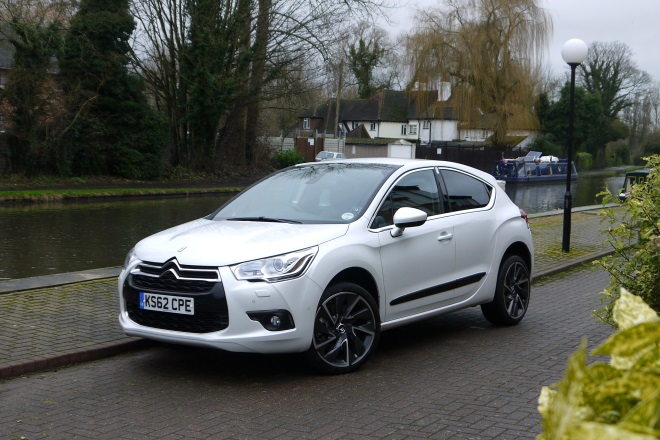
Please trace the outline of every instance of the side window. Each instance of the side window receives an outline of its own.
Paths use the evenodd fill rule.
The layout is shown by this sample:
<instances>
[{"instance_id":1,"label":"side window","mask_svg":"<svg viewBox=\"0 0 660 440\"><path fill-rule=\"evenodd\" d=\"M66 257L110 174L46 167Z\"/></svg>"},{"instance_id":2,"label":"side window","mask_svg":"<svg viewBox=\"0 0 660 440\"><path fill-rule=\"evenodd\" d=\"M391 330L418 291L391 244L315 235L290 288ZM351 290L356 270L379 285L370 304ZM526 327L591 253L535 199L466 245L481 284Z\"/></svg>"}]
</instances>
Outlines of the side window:
<instances>
[{"instance_id":1,"label":"side window","mask_svg":"<svg viewBox=\"0 0 660 440\"><path fill-rule=\"evenodd\" d=\"M441 170L441 174L447 189L446 201L449 204L451 211L458 211L483 207L487 206L490 201L492 190L490 186L479 180L466 174L455 171L447 170Z\"/></svg>"},{"instance_id":2,"label":"side window","mask_svg":"<svg viewBox=\"0 0 660 440\"><path fill-rule=\"evenodd\" d=\"M389 225L393 225L393 217L395 212L402 207L410 207L419 209L427 213L428 216L438 215L442 213L441 200L433 169L414 172L406 175L401 178L383 201L381 206L372 225L373 228L381 228Z\"/></svg>"}]
</instances>

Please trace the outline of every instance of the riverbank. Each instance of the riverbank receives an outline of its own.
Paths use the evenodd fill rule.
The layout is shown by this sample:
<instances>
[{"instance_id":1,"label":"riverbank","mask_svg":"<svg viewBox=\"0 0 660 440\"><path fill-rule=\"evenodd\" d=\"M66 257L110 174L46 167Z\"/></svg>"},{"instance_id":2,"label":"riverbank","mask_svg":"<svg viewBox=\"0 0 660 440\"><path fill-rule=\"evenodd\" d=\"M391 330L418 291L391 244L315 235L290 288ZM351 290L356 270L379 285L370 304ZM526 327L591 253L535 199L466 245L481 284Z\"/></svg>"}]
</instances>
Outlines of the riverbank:
<instances>
[{"instance_id":1,"label":"riverbank","mask_svg":"<svg viewBox=\"0 0 660 440\"><path fill-rule=\"evenodd\" d=\"M231 193L238 192L244 188L244 186L223 186L221 187L200 187L166 188L159 187L153 188L110 188L88 189L51 189L29 190L10 190L8 191L0 190L0 203L7 202L44 202L77 199L115 197L127 197L144 196L148 197L166 195L186 195L216 193Z\"/></svg>"},{"instance_id":2,"label":"riverbank","mask_svg":"<svg viewBox=\"0 0 660 440\"><path fill-rule=\"evenodd\" d=\"M132 180L106 176L92 176L67 178L44 176L31 179L22 176L12 175L0 177L0 202L19 202L34 203L76 199L118 197L177 195L206 194L213 193L235 193L270 173L271 169L258 169L219 174L189 173L176 175L153 181Z\"/></svg>"}]
</instances>

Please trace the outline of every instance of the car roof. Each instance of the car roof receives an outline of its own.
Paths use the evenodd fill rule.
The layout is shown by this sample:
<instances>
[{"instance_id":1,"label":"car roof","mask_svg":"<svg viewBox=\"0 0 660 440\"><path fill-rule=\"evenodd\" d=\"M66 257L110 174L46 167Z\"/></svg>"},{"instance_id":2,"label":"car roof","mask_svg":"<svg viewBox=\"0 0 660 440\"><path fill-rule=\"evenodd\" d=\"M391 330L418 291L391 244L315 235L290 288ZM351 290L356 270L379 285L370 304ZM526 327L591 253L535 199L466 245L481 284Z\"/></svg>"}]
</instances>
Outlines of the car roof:
<instances>
[{"instance_id":1,"label":"car roof","mask_svg":"<svg viewBox=\"0 0 660 440\"><path fill-rule=\"evenodd\" d=\"M341 159L327 160L322 162L327 163L367 163L390 165L398 165L403 172L417 168L430 167L448 167L464 171L472 174L488 182L494 186L497 186L497 180L490 174L466 165L455 162L435 160L421 159L389 158L381 157L375 158L361 158ZM299 164L299 166L307 165L314 166L318 166L319 162L309 162L307 163Z\"/></svg>"}]
</instances>

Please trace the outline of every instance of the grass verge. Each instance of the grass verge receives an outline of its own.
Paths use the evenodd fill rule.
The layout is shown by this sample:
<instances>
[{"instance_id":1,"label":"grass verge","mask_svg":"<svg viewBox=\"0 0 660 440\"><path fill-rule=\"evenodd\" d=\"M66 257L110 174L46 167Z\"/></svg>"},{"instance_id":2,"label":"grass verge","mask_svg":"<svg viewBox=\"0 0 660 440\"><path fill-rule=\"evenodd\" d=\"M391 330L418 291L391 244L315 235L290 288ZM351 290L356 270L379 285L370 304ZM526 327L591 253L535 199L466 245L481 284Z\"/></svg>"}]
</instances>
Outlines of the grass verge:
<instances>
[{"instance_id":1,"label":"grass verge","mask_svg":"<svg viewBox=\"0 0 660 440\"><path fill-rule=\"evenodd\" d=\"M95 188L87 189L39 189L17 190L0 191L0 202L39 202L56 201L68 199L111 197L177 195L201 194L212 193L231 193L240 191L243 187L226 186L228 187L190 188L104 188L99 189Z\"/></svg>"}]
</instances>

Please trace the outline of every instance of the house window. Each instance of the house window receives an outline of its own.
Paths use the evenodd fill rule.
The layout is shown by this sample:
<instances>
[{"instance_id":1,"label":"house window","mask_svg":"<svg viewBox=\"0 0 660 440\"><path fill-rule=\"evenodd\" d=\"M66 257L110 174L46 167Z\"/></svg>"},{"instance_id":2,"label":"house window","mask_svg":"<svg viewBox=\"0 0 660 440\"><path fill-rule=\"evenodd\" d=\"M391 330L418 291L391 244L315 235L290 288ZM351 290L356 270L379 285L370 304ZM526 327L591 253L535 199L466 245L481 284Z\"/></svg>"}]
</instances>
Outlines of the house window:
<instances>
[{"instance_id":1,"label":"house window","mask_svg":"<svg viewBox=\"0 0 660 440\"><path fill-rule=\"evenodd\" d=\"M401 135L406 135L407 133L407 124L403 124L402 126L401 124Z\"/></svg>"},{"instance_id":2,"label":"house window","mask_svg":"<svg viewBox=\"0 0 660 440\"><path fill-rule=\"evenodd\" d=\"M430 127L430 121L426 120L424 121L423 122L423 129L429 129Z\"/></svg>"},{"instance_id":3,"label":"house window","mask_svg":"<svg viewBox=\"0 0 660 440\"><path fill-rule=\"evenodd\" d=\"M416 124L414 125L410 125L409 128L409 134L412 135L417 135L417 126Z\"/></svg>"},{"instance_id":4,"label":"house window","mask_svg":"<svg viewBox=\"0 0 660 440\"><path fill-rule=\"evenodd\" d=\"M352 129L355 130L353 129L357 128L358 124L356 121L353 121L352 124Z\"/></svg>"},{"instance_id":5,"label":"house window","mask_svg":"<svg viewBox=\"0 0 660 440\"><path fill-rule=\"evenodd\" d=\"M371 122L370 127L370 131L375 131L376 129L376 124L375 122Z\"/></svg>"},{"instance_id":6,"label":"house window","mask_svg":"<svg viewBox=\"0 0 660 440\"><path fill-rule=\"evenodd\" d=\"M303 121L303 129L308 130L310 129L310 119L308 118L304 118Z\"/></svg>"}]
</instances>

